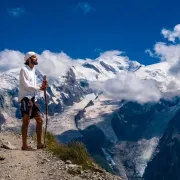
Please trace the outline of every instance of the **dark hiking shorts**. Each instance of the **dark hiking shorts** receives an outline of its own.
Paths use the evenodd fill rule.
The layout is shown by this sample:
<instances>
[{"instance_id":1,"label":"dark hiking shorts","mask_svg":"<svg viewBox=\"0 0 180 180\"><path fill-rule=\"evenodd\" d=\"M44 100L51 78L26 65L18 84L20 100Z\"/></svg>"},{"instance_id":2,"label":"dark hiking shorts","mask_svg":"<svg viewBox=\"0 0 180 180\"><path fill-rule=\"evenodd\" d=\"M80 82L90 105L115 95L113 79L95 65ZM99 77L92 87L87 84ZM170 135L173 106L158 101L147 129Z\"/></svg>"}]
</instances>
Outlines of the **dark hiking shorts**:
<instances>
[{"instance_id":1,"label":"dark hiking shorts","mask_svg":"<svg viewBox=\"0 0 180 180\"><path fill-rule=\"evenodd\" d=\"M29 115L30 119L31 119L38 116L38 114L40 111L40 109L39 104L34 101L35 98L34 97L30 99L26 97L24 97L21 101L20 112L21 110L22 118L24 114L25 114Z\"/></svg>"}]
</instances>

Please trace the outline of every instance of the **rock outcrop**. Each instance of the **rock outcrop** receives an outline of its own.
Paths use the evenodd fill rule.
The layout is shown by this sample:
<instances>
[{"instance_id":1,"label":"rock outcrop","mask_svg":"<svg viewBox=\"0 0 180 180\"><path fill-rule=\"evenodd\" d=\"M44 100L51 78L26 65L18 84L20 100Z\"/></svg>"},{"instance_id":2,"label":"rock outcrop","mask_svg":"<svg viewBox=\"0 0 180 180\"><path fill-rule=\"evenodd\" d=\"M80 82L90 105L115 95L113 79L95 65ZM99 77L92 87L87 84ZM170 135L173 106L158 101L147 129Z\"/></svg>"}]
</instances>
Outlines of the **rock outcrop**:
<instances>
[{"instance_id":1,"label":"rock outcrop","mask_svg":"<svg viewBox=\"0 0 180 180\"><path fill-rule=\"evenodd\" d=\"M180 180L180 130L180 119L179 121L180 115L180 109L177 113L169 123L165 132L161 139L152 159L148 164L146 170L144 174L144 179L147 180L170 180L168 179L175 180Z\"/></svg>"}]
</instances>

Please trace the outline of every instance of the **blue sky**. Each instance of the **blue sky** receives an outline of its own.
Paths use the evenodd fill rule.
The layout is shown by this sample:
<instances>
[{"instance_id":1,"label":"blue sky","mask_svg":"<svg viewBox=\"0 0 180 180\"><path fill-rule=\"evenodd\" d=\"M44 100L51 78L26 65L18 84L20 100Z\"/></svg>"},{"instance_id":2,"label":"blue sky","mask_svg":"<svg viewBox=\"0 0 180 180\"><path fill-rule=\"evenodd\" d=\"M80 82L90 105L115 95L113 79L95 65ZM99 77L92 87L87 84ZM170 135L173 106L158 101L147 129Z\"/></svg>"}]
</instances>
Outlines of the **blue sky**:
<instances>
[{"instance_id":1,"label":"blue sky","mask_svg":"<svg viewBox=\"0 0 180 180\"><path fill-rule=\"evenodd\" d=\"M158 62L159 60L151 57L144 51L147 49L151 49L156 42L165 40L164 39L160 32L164 28L171 29L177 24L179 24L180 10L179 12L180 1L176 0L103 0L89 0L85 1L73 0L25 0L0 0L0 22L1 26L0 31L0 51L7 49L17 50L24 53L31 50L40 53L45 50L49 50L53 52L59 52L63 51L73 58L94 58L98 57L100 52L111 50L117 50L124 51L129 58L144 64L150 64Z\"/></svg>"}]
</instances>

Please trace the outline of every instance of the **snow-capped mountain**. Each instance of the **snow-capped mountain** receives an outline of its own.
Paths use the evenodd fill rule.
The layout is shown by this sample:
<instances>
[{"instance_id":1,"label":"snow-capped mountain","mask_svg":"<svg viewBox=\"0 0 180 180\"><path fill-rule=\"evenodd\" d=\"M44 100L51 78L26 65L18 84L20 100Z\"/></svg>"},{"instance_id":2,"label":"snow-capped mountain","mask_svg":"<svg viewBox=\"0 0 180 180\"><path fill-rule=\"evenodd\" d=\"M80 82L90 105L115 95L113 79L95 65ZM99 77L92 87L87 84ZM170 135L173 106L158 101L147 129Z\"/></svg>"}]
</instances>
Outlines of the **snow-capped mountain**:
<instances>
[{"instance_id":1,"label":"snow-capped mountain","mask_svg":"<svg viewBox=\"0 0 180 180\"><path fill-rule=\"evenodd\" d=\"M116 173L125 179L137 179L142 177L148 161L153 153L158 143L159 139L162 135L168 123L175 114L180 106L180 102L178 96L171 99L167 98L178 94L179 89L179 85L175 78L168 73L169 66L166 62L145 66L135 61L131 61L123 57L114 57L110 59L102 56L96 60L78 60L68 72L65 76L55 77L48 76L49 86L47 90L48 99L49 119L48 129L55 134L60 141L65 143L73 139L77 139L83 141L94 158L105 168L110 168ZM164 94L166 98L162 99L158 102L151 102L144 104L139 104L136 102L130 102L125 99L112 99L101 94L97 94L94 90L89 87L89 83L96 81L102 82L115 77L123 72L132 72L136 78L143 80L154 80L162 94ZM13 69L0 74L0 125L1 129L11 129L20 128L21 120L21 115L19 109L19 105L17 101L18 89L18 82L20 69ZM43 95L42 93L39 101L43 113L45 109ZM43 78L43 74L36 70L39 84Z\"/></svg>"},{"instance_id":2,"label":"snow-capped mountain","mask_svg":"<svg viewBox=\"0 0 180 180\"><path fill-rule=\"evenodd\" d=\"M138 78L143 79L155 80L158 84L160 91L165 94L170 96L172 94L179 94L180 86L180 82L173 76L169 73L170 66L169 65L167 62L161 62L156 64L145 66L141 68L137 71L135 73Z\"/></svg>"},{"instance_id":3,"label":"snow-capped mountain","mask_svg":"<svg viewBox=\"0 0 180 180\"><path fill-rule=\"evenodd\" d=\"M87 60L85 61L79 60L77 66L73 66L72 68L75 74L77 79L85 79L89 81L102 81L115 77L115 75L122 71L131 71L133 72L138 70L139 68L145 66L143 65L142 65L136 61L130 61L129 59L122 57L116 56L118 57L113 57L110 59L106 59L105 57L101 57L95 60Z\"/></svg>"},{"instance_id":4,"label":"snow-capped mountain","mask_svg":"<svg viewBox=\"0 0 180 180\"><path fill-rule=\"evenodd\" d=\"M93 91L88 88L88 81L95 81L99 80L101 81L106 80L113 77L117 74L122 71L134 71L144 65L142 65L135 61L129 61L128 59L120 57L116 58L111 60L107 59L108 60L102 61L105 59L100 58L95 61L91 60L81 61L83 60L77 60L76 65L69 70L65 76L58 77L54 77L48 76L49 88L48 87L49 109L49 115L55 115L56 113L60 113L64 111L65 107L72 106L74 102L80 102L85 96L85 95L89 94ZM7 93L7 97L3 95L6 100L3 102L9 104L9 107L13 106L13 107L17 108L16 119L21 117L20 113L18 109L19 105L17 101L18 89L18 84L20 68L15 68L17 69L12 69L4 72L0 74L0 87L2 94ZM43 74L37 70L37 82L40 84L43 78ZM42 105L42 109L44 110L43 99L43 93L40 93L41 99L39 100ZM9 96L9 92L11 96L11 92L13 92L13 97ZM7 118L7 124L10 118ZM12 99L14 104L12 106ZM5 111L1 114L6 113Z\"/></svg>"}]
</instances>

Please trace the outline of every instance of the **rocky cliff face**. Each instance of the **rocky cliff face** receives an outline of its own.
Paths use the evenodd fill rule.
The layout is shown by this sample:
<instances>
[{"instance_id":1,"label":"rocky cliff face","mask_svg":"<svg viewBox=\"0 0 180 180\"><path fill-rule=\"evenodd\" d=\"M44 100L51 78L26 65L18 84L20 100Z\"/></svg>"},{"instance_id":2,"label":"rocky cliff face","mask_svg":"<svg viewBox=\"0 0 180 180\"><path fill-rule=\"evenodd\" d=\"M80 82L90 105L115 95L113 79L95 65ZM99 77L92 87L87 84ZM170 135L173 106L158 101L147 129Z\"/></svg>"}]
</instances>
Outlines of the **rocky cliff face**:
<instances>
[{"instance_id":1,"label":"rocky cliff face","mask_svg":"<svg viewBox=\"0 0 180 180\"><path fill-rule=\"evenodd\" d=\"M100 97L98 99L94 100L93 104L85 109L85 111L80 113L81 115L78 116L77 125L79 130L83 136L81 139L85 143L92 154L100 156L106 158L106 161L113 171L124 179L141 179L148 162L153 154L158 144L159 139L162 135L168 123L173 117L177 111L177 110L180 105L180 98L175 98L170 101L163 100L158 103L148 103L144 105L139 105L141 104L131 102L123 104L123 102L119 102L113 103L112 101L102 100L104 98ZM120 103L123 106L119 109L116 107L120 107ZM112 109L112 103L115 107ZM111 108L108 113L108 108ZM102 106L98 106L99 103ZM105 107L106 111L103 111ZM101 112L107 112L104 114Z\"/></svg>"},{"instance_id":2,"label":"rocky cliff face","mask_svg":"<svg viewBox=\"0 0 180 180\"><path fill-rule=\"evenodd\" d=\"M168 179L175 180L179 180L180 178L180 173L179 175L180 167L180 123L179 119L180 115L180 110L179 110L169 123L166 130L163 135L156 150L152 159L148 164L146 170L144 174L144 179L147 180L170 180Z\"/></svg>"},{"instance_id":3,"label":"rocky cliff face","mask_svg":"<svg viewBox=\"0 0 180 180\"><path fill-rule=\"evenodd\" d=\"M168 122L173 116L176 111L176 104L174 107L175 109L171 109L172 107L168 105L168 102L163 102L163 103L140 105L136 103L128 103L122 107L112 119L112 125L113 129L119 140L116 144L112 149L114 153L114 161L119 160L120 159L123 165L126 172L127 179L134 179L141 178L143 174L146 164L151 157L152 154L157 145L159 139L163 133L166 126ZM167 111L164 112L165 107Z\"/></svg>"},{"instance_id":4,"label":"rocky cliff face","mask_svg":"<svg viewBox=\"0 0 180 180\"><path fill-rule=\"evenodd\" d=\"M48 111L50 116L54 116L55 114L63 112L66 106L72 106L74 102L78 102L83 99L84 96L92 92L92 90L87 87L89 86L83 86L81 81L77 81L74 73L72 69L70 69L67 74L67 75L63 77L63 83L62 83L59 81L57 81L53 82L54 79L50 79L51 83L50 87L47 90L49 95L48 97L48 101L50 102L48 107L49 111ZM43 112L44 110L44 100L43 98L39 100L39 102L41 105Z\"/></svg>"}]
</instances>

